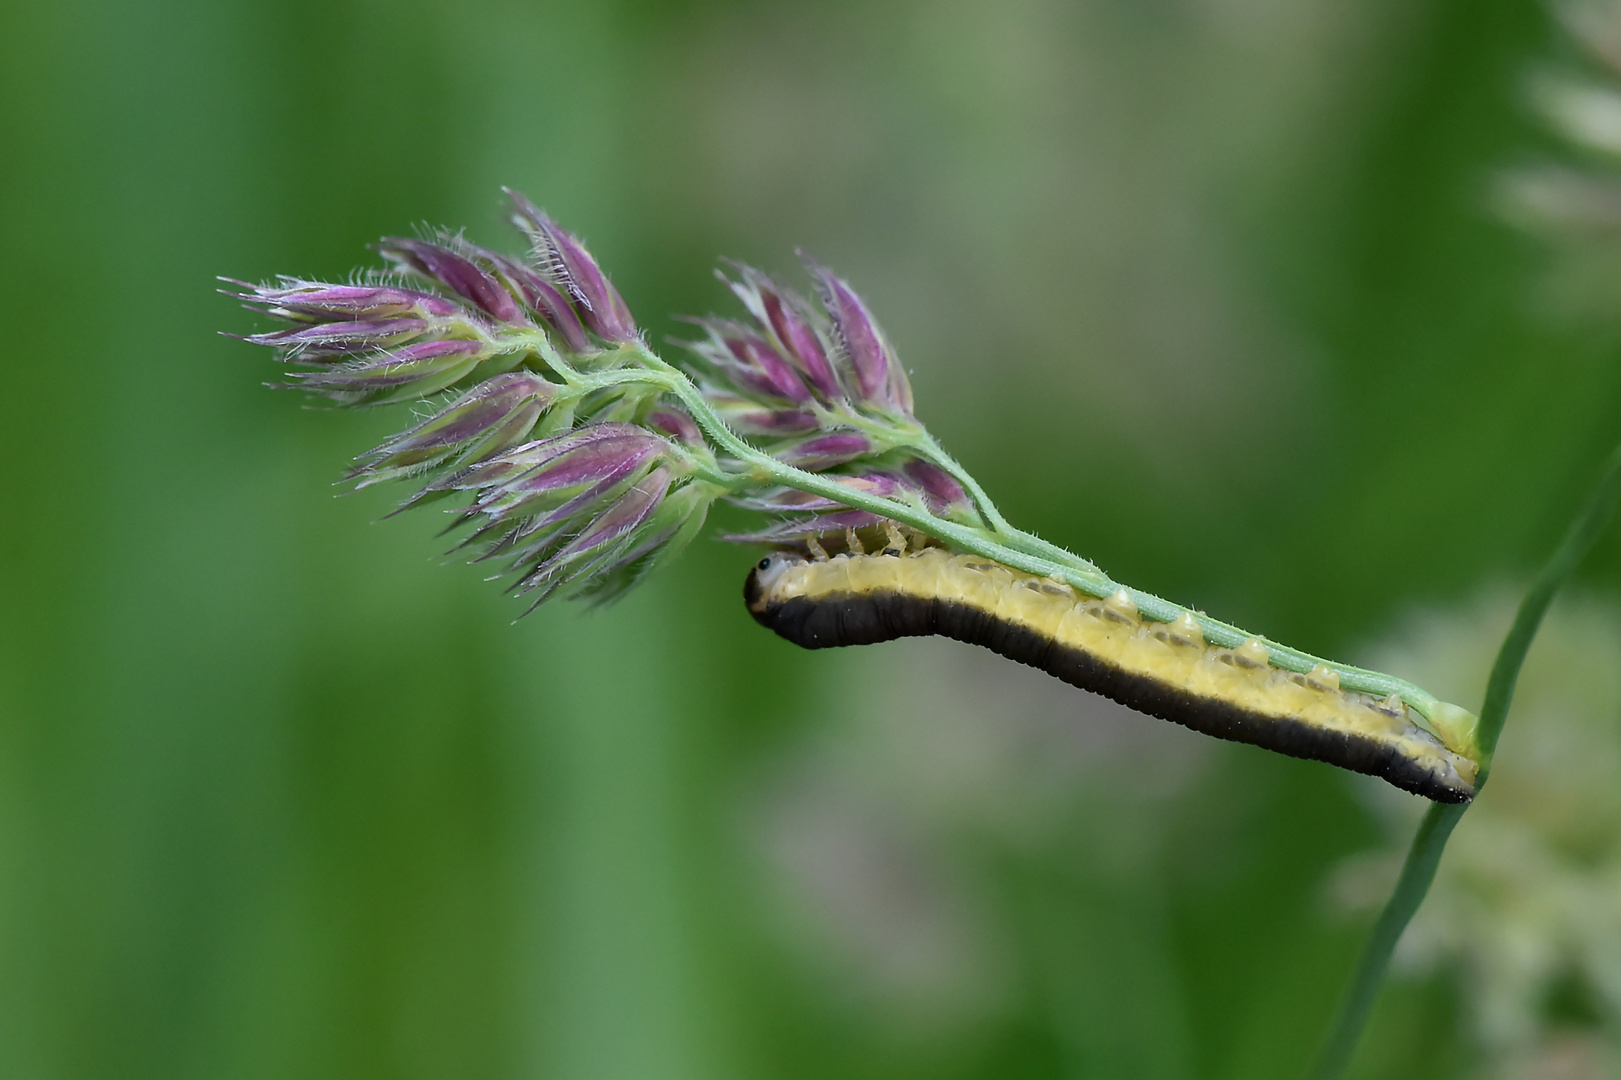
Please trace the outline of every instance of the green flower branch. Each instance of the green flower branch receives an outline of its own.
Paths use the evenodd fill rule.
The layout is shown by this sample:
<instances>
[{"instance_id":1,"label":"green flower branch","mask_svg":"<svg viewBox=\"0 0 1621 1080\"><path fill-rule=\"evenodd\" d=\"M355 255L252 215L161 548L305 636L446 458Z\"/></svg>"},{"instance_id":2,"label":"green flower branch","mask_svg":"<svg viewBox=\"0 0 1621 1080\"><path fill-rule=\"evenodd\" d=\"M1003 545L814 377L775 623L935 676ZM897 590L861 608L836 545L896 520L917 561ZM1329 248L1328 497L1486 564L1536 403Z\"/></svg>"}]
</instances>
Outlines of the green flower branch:
<instances>
[{"instance_id":1,"label":"green flower branch","mask_svg":"<svg viewBox=\"0 0 1621 1080\"><path fill-rule=\"evenodd\" d=\"M627 346L623 351L634 355L635 368L620 367L597 376L575 372L539 334L532 346L565 381L587 388L641 384L655 394L667 394L685 407L714 444L742 466L738 471L722 471L706 463L692 465L707 480L735 492L770 482L822 497L903 524L965 552L980 555L1016 569L1060 580L1086 595L1104 599L1124 591L1145 619L1169 623L1191 613L1210 643L1235 649L1257 635L1114 580L1089 561L1009 524L974 478L942 449L922 425L902 417L886 422L859 416L861 429L880 438L882 448L909 450L941 467L964 487L984 524L973 525L935 515L921 501L904 501L851 490L822 475L789 465L758 449L729 429L686 375L642 345ZM1336 672L1344 689L1384 696L1397 695L1432 725L1432 731L1452 748L1473 756L1473 717L1405 680L1340 663L1266 640L1274 667L1305 674L1320 666ZM853 425L859 415L847 410L829 415L832 423Z\"/></svg>"}]
</instances>

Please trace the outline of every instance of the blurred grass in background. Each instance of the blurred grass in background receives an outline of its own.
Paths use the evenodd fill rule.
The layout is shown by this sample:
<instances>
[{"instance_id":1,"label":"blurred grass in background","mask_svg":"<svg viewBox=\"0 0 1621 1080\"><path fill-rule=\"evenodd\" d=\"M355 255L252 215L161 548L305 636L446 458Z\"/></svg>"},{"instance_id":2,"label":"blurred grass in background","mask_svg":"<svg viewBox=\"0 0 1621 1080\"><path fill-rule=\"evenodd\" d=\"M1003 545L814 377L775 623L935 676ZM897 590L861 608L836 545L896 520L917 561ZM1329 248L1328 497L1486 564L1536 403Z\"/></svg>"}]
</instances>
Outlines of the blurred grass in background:
<instances>
[{"instance_id":1,"label":"blurred grass in background","mask_svg":"<svg viewBox=\"0 0 1621 1080\"><path fill-rule=\"evenodd\" d=\"M800 244L860 287L914 372L920 414L1019 524L1089 555L1115 575L1298 646L1348 658L1415 605L1462 604L1484 580L1512 578L1549 546L1599 454L1621 433L1621 378L1612 337L1537 315L1538 251L1487 212L1492 170L1546 144L1522 104L1519 78L1555 37L1532 0L1227 0L796 3L61 3L0 7L0 297L7 385L0 543L0 1075L8 1077L1287 1077L1304 1068L1338 997L1362 933L1323 899L1331 868L1384 835L1353 782L1328 768L1218 743L1105 707L941 640L830 654L800 653L751 624L738 598L749 552L710 542L609 612L551 606L526 619L472 568L438 565L433 514L376 524L393 492L333 499L329 480L403 421L403 411L327 416L262 388L274 365L214 332L253 324L213 290L213 274L343 276L377 237L425 220L515 248L496 223L499 185L519 187L588 240L656 341L727 298L708 272L722 253L788 272ZM1356 1067L1363 1077L1438 1076L1469 1058L1452 984L1437 976L1390 990ZM1600 590L1621 579L1621 552L1610 543L1587 573Z\"/></svg>"}]
</instances>

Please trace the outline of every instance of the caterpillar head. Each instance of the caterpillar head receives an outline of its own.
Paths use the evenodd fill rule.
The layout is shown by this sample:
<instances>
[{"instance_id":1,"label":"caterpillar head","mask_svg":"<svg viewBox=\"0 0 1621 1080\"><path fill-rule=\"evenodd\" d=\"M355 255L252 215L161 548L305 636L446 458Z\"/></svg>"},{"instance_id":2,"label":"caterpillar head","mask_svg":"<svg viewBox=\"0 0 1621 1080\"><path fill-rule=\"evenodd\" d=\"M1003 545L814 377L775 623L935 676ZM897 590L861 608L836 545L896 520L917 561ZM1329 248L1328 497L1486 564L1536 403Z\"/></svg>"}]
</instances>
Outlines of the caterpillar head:
<instances>
[{"instance_id":1,"label":"caterpillar head","mask_svg":"<svg viewBox=\"0 0 1621 1080\"><path fill-rule=\"evenodd\" d=\"M805 557L791 552L775 552L758 561L752 569L745 582L744 597L749 609L756 612L762 609L771 590L783 573L792 566L805 562Z\"/></svg>"}]
</instances>

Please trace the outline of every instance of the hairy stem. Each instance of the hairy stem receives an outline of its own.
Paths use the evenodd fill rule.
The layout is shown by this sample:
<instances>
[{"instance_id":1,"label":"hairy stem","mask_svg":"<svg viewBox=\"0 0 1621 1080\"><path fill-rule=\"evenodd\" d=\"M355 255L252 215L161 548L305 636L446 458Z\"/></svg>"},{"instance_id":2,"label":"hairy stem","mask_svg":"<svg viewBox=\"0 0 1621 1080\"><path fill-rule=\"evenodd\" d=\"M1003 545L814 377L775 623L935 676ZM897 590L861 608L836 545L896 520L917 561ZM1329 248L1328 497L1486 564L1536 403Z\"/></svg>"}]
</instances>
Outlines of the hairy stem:
<instances>
[{"instance_id":1,"label":"hairy stem","mask_svg":"<svg viewBox=\"0 0 1621 1080\"><path fill-rule=\"evenodd\" d=\"M926 459L943 469L961 484L981 514L994 530L1007 536L1018 532L1006 520L977 481L925 431L914 446Z\"/></svg>"},{"instance_id":2,"label":"hairy stem","mask_svg":"<svg viewBox=\"0 0 1621 1080\"><path fill-rule=\"evenodd\" d=\"M824 475L808 472L773 458L738 436L714 412L688 376L640 344L615 349L608 365L583 372L564 361L540 333L530 347L579 394L612 386L639 384L669 395L685 407L715 446L744 466L742 473L726 472L709 463L693 461L693 470L708 482L733 489L770 483L789 487L900 522L970 553L977 554L1022 571L1062 581L1085 595L1103 599L1124 591L1145 620L1170 623L1187 614L1194 618L1209 644L1234 649L1258 637L1239 628L1141 590L1121 585L1092 563L1007 523L970 475L927 435L898 437L894 442L920 451L963 483L983 512L989 527L972 526L938 517L919 504L898 501L849 488ZM1270 664L1283 670L1305 673L1320 665L1336 673L1344 690L1384 696L1397 695L1427 723L1440 702L1432 695L1404 679L1343 664L1267 640ZM1443 741L1464 753L1469 750L1444 737Z\"/></svg>"},{"instance_id":3,"label":"hairy stem","mask_svg":"<svg viewBox=\"0 0 1621 1080\"><path fill-rule=\"evenodd\" d=\"M900 522L959 548L1011 567L1064 582L1085 595L1104 599L1124 590L1145 620L1168 623L1190 613L1210 644L1233 649L1258 636L1146 592L1121 585L1089 561L1008 524L970 475L924 432L920 437L897 439L897 444L914 447L962 482L981 509L990 527L981 528L939 518L923 507L851 489L822 474L808 472L775 459L736 435L714 412L686 374L642 346L625 346L620 353L634 353L637 365L583 373L561 360L546 342L538 342L534 349L574 387L596 387L638 382L654 386L681 402L715 445L744 466L747 480L786 486ZM1427 721L1439 702L1435 697L1406 680L1344 664L1268 641L1271 664L1283 670L1305 673L1320 665L1336 673L1343 689L1382 696L1396 695ZM736 488L741 476L700 469L707 480Z\"/></svg>"},{"instance_id":4,"label":"hairy stem","mask_svg":"<svg viewBox=\"0 0 1621 1080\"><path fill-rule=\"evenodd\" d=\"M1364 1030L1398 940L1424 898L1434 878L1448 838L1468 805L1431 806L1420 826L1405 861L1399 881L1365 945L1348 990L1312 1073L1319 1080L1334 1080L1342 1074ZM1477 741L1482 757L1476 783L1477 793L1485 783L1525 657L1552 600L1589 551L1608 522L1621 495L1621 450L1619 446L1612 454L1597 485L1560 544L1525 595L1491 671L1479 717Z\"/></svg>"}]
</instances>

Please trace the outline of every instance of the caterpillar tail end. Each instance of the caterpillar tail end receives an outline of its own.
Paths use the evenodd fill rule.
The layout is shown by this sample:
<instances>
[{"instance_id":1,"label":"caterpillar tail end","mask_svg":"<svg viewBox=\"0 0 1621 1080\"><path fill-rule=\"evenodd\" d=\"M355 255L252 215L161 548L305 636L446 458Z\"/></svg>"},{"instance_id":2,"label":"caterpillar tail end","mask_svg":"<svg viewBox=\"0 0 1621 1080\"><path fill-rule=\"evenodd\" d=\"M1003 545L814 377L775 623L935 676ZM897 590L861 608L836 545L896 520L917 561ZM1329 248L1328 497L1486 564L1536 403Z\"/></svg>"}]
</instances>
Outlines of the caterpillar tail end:
<instances>
[{"instance_id":1,"label":"caterpillar tail end","mask_svg":"<svg viewBox=\"0 0 1621 1080\"><path fill-rule=\"evenodd\" d=\"M1478 768L1481 758L1477 737L1478 716L1459 706L1441 701L1435 701L1425 709L1425 718L1435 733L1449 750L1476 763Z\"/></svg>"}]
</instances>

